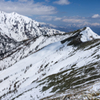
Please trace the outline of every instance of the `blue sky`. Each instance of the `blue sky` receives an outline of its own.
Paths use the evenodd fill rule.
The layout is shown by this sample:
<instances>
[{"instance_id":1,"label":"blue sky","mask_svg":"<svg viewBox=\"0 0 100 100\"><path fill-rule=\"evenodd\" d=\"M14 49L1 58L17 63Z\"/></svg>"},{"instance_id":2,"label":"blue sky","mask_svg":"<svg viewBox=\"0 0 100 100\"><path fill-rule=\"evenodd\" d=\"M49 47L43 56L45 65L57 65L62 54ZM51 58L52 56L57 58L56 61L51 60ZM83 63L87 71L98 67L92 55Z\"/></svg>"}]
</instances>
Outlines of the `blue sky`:
<instances>
[{"instance_id":1,"label":"blue sky","mask_svg":"<svg viewBox=\"0 0 100 100\"><path fill-rule=\"evenodd\" d=\"M97 26L99 30L100 26L100 0L0 0L0 9L1 11L10 12L16 12L20 14L25 15L32 18L33 19L40 22L43 22L52 24L56 26L68 27L72 27L81 28L85 26L90 26L88 27L97 28Z\"/></svg>"}]
</instances>

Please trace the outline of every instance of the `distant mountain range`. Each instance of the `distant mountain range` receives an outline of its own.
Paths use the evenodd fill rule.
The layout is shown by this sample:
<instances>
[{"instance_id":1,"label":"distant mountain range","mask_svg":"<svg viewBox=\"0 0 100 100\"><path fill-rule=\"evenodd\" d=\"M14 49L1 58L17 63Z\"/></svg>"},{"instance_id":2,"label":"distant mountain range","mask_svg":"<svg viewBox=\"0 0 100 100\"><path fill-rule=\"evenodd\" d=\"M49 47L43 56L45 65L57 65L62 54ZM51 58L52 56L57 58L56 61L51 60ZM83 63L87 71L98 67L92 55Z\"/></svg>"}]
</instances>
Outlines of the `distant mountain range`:
<instances>
[{"instance_id":1,"label":"distant mountain range","mask_svg":"<svg viewBox=\"0 0 100 100\"><path fill-rule=\"evenodd\" d=\"M29 18L18 14L13 12L14 13L6 13L1 11L0 14L0 100L57 100L55 99L62 100L89 100L100 99L100 36L94 32L88 27L86 27L70 32L63 32L55 29L53 29L58 27L49 24L43 23L38 22Z\"/></svg>"}]
</instances>

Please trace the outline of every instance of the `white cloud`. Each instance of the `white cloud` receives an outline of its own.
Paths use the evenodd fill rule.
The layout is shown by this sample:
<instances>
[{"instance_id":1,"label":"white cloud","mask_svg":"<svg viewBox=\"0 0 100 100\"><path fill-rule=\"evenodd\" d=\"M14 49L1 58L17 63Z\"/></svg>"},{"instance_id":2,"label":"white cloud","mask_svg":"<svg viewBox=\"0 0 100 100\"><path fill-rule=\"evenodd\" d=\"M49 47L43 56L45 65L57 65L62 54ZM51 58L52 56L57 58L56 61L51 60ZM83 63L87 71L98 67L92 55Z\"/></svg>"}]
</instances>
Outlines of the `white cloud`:
<instances>
[{"instance_id":1,"label":"white cloud","mask_svg":"<svg viewBox=\"0 0 100 100\"><path fill-rule=\"evenodd\" d=\"M40 16L36 19L38 19L44 22L46 21L50 21L52 24L53 21L57 21L55 22L59 24L57 25L61 24L67 27L67 26L70 27L79 27L77 28L83 27L87 27L87 26L91 27L95 27L100 26L100 23L95 21L95 18L93 21L93 19L89 17L88 19L88 17L84 17L76 16L70 17L66 16L62 17L54 16Z\"/></svg>"},{"instance_id":2,"label":"white cloud","mask_svg":"<svg viewBox=\"0 0 100 100\"><path fill-rule=\"evenodd\" d=\"M59 21L63 18L56 17L55 19L54 17L54 21Z\"/></svg>"},{"instance_id":3,"label":"white cloud","mask_svg":"<svg viewBox=\"0 0 100 100\"><path fill-rule=\"evenodd\" d=\"M49 2L51 0L46 0L44 1Z\"/></svg>"},{"instance_id":4,"label":"white cloud","mask_svg":"<svg viewBox=\"0 0 100 100\"><path fill-rule=\"evenodd\" d=\"M34 3L33 0L19 0L18 2L6 1L0 1L0 9L1 11L10 12L16 12L20 14L31 16L32 15L46 15L55 14L56 12L56 11L55 7L51 6L47 6L41 3Z\"/></svg>"},{"instance_id":5,"label":"white cloud","mask_svg":"<svg viewBox=\"0 0 100 100\"><path fill-rule=\"evenodd\" d=\"M63 5L67 5L71 3L67 0L60 0L58 1L53 2L56 4Z\"/></svg>"},{"instance_id":6,"label":"white cloud","mask_svg":"<svg viewBox=\"0 0 100 100\"><path fill-rule=\"evenodd\" d=\"M100 23L95 23L89 22L85 22L78 25L83 26L100 26Z\"/></svg>"},{"instance_id":7,"label":"white cloud","mask_svg":"<svg viewBox=\"0 0 100 100\"><path fill-rule=\"evenodd\" d=\"M89 19L85 17L76 17L78 16L74 17L66 17L66 16L62 18L62 21L66 23L66 25L70 26L81 27L90 26L97 27L95 26L100 26L100 23L99 22L95 22L91 20L93 19Z\"/></svg>"},{"instance_id":8,"label":"white cloud","mask_svg":"<svg viewBox=\"0 0 100 100\"><path fill-rule=\"evenodd\" d=\"M92 23L92 26L100 26L100 23Z\"/></svg>"},{"instance_id":9,"label":"white cloud","mask_svg":"<svg viewBox=\"0 0 100 100\"><path fill-rule=\"evenodd\" d=\"M68 24L65 25L67 26L71 26L72 28L72 26L76 27L80 27L78 28L83 27L87 27L87 26L91 27L95 27L100 26L100 23L95 23L86 22L82 23L77 23L79 24L75 23L70 24L72 23Z\"/></svg>"},{"instance_id":10,"label":"white cloud","mask_svg":"<svg viewBox=\"0 0 100 100\"><path fill-rule=\"evenodd\" d=\"M87 25L90 26L100 26L100 23L89 23L88 21Z\"/></svg>"},{"instance_id":11,"label":"white cloud","mask_svg":"<svg viewBox=\"0 0 100 100\"><path fill-rule=\"evenodd\" d=\"M94 18L100 18L100 15L99 14L95 14L91 17Z\"/></svg>"},{"instance_id":12,"label":"white cloud","mask_svg":"<svg viewBox=\"0 0 100 100\"><path fill-rule=\"evenodd\" d=\"M17 0L20 2L27 2L29 0Z\"/></svg>"},{"instance_id":13,"label":"white cloud","mask_svg":"<svg viewBox=\"0 0 100 100\"><path fill-rule=\"evenodd\" d=\"M65 18L61 21L71 23L82 23L86 20L84 19L72 18Z\"/></svg>"},{"instance_id":14,"label":"white cloud","mask_svg":"<svg viewBox=\"0 0 100 100\"><path fill-rule=\"evenodd\" d=\"M55 16L40 16L36 18L39 19L43 21L60 21L61 20L62 22L62 18Z\"/></svg>"},{"instance_id":15,"label":"white cloud","mask_svg":"<svg viewBox=\"0 0 100 100\"><path fill-rule=\"evenodd\" d=\"M50 21L54 19L54 16L40 16L36 19L40 19L46 21Z\"/></svg>"}]
</instances>

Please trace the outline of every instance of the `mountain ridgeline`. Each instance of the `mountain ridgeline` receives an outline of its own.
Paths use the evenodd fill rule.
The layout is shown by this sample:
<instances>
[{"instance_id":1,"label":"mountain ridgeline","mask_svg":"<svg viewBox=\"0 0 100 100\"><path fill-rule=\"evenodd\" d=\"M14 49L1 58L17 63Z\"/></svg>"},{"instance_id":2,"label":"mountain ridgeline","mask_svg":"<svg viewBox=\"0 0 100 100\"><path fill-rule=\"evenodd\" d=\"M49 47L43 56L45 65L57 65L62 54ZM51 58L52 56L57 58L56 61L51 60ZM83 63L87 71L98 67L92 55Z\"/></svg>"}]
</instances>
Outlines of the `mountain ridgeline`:
<instances>
[{"instance_id":1,"label":"mountain ridgeline","mask_svg":"<svg viewBox=\"0 0 100 100\"><path fill-rule=\"evenodd\" d=\"M46 24L38 22L27 17L20 15L16 13L6 13L1 11L0 14L0 100L67 100L96 100L94 99L100 100L100 36L98 35L94 32L88 27L71 32L66 33L58 30L49 28Z\"/></svg>"}]
</instances>

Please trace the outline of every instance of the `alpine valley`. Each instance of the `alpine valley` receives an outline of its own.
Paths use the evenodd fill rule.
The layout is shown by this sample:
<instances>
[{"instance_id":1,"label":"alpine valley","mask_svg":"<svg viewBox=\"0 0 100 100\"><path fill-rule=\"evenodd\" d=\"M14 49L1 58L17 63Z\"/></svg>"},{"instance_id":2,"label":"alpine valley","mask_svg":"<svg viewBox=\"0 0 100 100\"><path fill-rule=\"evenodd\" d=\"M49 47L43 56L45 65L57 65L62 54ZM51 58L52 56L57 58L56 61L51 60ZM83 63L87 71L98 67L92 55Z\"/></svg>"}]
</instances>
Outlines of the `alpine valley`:
<instances>
[{"instance_id":1,"label":"alpine valley","mask_svg":"<svg viewBox=\"0 0 100 100\"><path fill-rule=\"evenodd\" d=\"M81 29L71 32L67 32L69 33L64 32L48 27L48 24L41 23L24 16L18 14L14 12L12 13L6 13L2 11L0 11L0 100L100 100L100 36L93 32L89 27L85 27Z\"/></svg>"}]
</instances>

